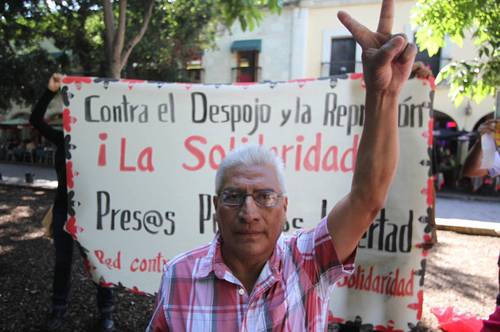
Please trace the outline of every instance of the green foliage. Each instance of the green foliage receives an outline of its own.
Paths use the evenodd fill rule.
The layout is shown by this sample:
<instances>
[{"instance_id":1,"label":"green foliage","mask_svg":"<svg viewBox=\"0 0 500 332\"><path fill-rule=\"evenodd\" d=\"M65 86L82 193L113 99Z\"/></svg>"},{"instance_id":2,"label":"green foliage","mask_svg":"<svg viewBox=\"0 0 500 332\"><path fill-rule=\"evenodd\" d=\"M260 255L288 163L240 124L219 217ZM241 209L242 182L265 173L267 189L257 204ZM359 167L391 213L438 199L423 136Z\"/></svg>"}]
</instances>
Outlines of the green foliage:
<instances>
[{"instance_id":1,"label":"green foliage","mask_svg":"<svg viewBox=\"0 0 500 332\"><path fill-rule=\"evenodd\" d=\"M0 67L4 80L0 88L0 111L9 108L11 101L32 103L42 91L51 72L58 70L71 75L104 76L108 72L105 45L102 0L30 0L10 1L0 0ZM160 80L176 80L184 78L179 70L190 56L213 43L217 30L221 24L229 27L238 19L243 29L253 29L263 17L263 11L266 7L270 12L280 12L281 0L155 0L153 15L145 35L132 52L124 68L123 77L133 77ZM145 0L128 0L127 15L126 41L136 35L143 20L144 6ZM50 54L41 47L41 43L48 40L61 51L56 54ZM118 6L114 5L115 20L118 16Z\"/></svg>"},{"instance_id":2,"label":"green foliage","mask_svg":"<svg viewBox=\"0 0 500 332\"><path fill-rule=\"evenodd\" d=\"M430 55L436 54L445 44L445 37L449 36L450 40L462 47L466 33L471 33L475 44L478 48L478 57L471 59L452 62L442 69L437 78L437 83L446 80L450 85L450 96L458 106L466 96L479 102L487 96L494 95L500 84L500 2L496 0L418 0L413 10L412 21L417 28L416 39L420 49L427 49Z\"/></svg>"}]
</instances>

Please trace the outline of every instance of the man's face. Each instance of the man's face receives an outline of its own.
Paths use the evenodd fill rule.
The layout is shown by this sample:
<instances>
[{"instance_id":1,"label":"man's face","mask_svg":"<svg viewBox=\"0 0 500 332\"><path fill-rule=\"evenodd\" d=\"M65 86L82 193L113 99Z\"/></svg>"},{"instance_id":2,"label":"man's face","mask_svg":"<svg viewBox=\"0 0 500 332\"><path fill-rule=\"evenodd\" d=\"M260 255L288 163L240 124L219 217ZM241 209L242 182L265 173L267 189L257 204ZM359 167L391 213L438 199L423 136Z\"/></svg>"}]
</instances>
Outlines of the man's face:
<instances>
[{"instance_id":1,"label":"man's face","mask_svg":"<svg viewBox=\"0 0 500 332\"><path fill-rule=\"evenodd\" d=\"M270 208L260 207L251 196L247 196L241 206L232 207L224 205L220 197L215 197L214 202L216 210L216 217L223 242L222 247L224 257L242 260L251 258L265 261L270 257L280 234L286 217L287 197L280 197L276 206ZM270 165L254 165L249 167L243 166L237 166L227 170L221 191L236 191L251 194L259 190L271 190L281 194L278 178L274 167Z\"/></svg>"}]
</instances>

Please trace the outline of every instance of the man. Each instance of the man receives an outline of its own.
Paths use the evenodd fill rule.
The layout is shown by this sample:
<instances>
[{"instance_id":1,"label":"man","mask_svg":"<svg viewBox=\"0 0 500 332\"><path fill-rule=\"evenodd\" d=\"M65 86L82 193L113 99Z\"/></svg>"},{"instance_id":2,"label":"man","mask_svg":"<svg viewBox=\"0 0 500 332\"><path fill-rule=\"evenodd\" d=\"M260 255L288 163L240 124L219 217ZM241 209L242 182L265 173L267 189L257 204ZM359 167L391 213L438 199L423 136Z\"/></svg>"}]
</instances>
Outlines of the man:
<instances>
[{"instance_id":1,"label":"man","mask_svg":"<svg viewBox=\"0 0 500 332\"><path fill-rule=\"evenodd\" d=\"M464 163L463 171L463 175L469 177L480 177L488 175L494 177L500 174L500 154L497 149L495 156L492 168L485 168L481 167L481 162L483 154L481 143L481 136L473 146L466 159ZM491 119L486 121L480 125L479 130L480 136L487 134L491 135L495 138L495 131L496 123L500 120Z\"/></svg>"},{"instance_id":2,"label":"man","mask_svg":"<svg viewBox=\"0 0 500 332\"><path fill-rule=\"evenodd\" d=\"M384 204L397 166L398 156L397 108L400 91L409 76L416 53L416 47L408 43L403 35L391 35L395 0L383 0L377 32L372 32L344 12L339 12L338 17L362 47L366 95L365 122L351 190L314 229L287 238L281 234L286 214L288 201L286 196L280 163L273 154L260 147L244 147L230 153L222 163L216 175L216 195L214 202L219 231L211 244L178 256L166 265L153 316L147 331L326 331L328 300L335 281L352 270L358 242Z\"/></svg>"}]
</instances>

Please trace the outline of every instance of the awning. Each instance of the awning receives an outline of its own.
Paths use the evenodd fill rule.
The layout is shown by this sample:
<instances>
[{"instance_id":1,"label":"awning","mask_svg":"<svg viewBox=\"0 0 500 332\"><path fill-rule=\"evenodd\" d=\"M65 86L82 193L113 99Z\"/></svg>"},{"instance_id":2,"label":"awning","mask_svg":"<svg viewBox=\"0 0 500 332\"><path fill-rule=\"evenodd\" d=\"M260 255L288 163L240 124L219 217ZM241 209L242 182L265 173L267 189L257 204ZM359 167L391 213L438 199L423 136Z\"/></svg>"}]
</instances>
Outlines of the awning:
<instances>
[{"instance_id":1,"label":"awning","mask_svg":"<svg viewBox=\"0 0 500 332\"><path fill-rule=\"evenodd\" d=\"M449 140L469 140L475 138L478 134L474 132L469 132L462 130L459 131L442 128L443 129L438 129L433 131L433 134L434 138L438 139Z\"/></svg>"},{"instance_id":2,"label":"awning","mask_svg":"<svg viewBox=\"0 0 500 332\"><path fill-rule=\"evenodd\" d=\"M28 119L20 118L13 118L15 119L3 120L5 121L0 121L0 126L25 126L29 125L29 121Z\"/></svg>"},{"instance_id":3,"label":"awning","mask_svg":"<svg viewBox=\"0 0 500 332\"><path fill-rule=\"evenodd\" d=\"M252 40L242 40L234 41L231 45L231 52L252 51L261 51L261 47L262 41L259 39L256 39Z\"/></svg>"}]
</instances>

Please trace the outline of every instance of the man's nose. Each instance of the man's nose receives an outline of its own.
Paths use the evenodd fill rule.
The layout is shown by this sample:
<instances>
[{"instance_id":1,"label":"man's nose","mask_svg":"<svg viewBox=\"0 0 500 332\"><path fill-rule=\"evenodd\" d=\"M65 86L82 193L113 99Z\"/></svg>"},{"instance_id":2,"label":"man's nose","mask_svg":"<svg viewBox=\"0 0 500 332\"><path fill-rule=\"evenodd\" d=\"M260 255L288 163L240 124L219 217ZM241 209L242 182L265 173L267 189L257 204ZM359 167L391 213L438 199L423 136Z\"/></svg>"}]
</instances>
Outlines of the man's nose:
<instances>
[{"instance_id":1,"label":"man's nose","mask_svg":"<svg viewBox=\"0 0 500 332\"><path fill-rule=\"evenodd\" d=\"M239 217L244 220L244 221L249 222L255 221L259 219L259 209L255 201L251 195L247 195L240 208L239 213Z\"/></svg>"}]
</instances>

